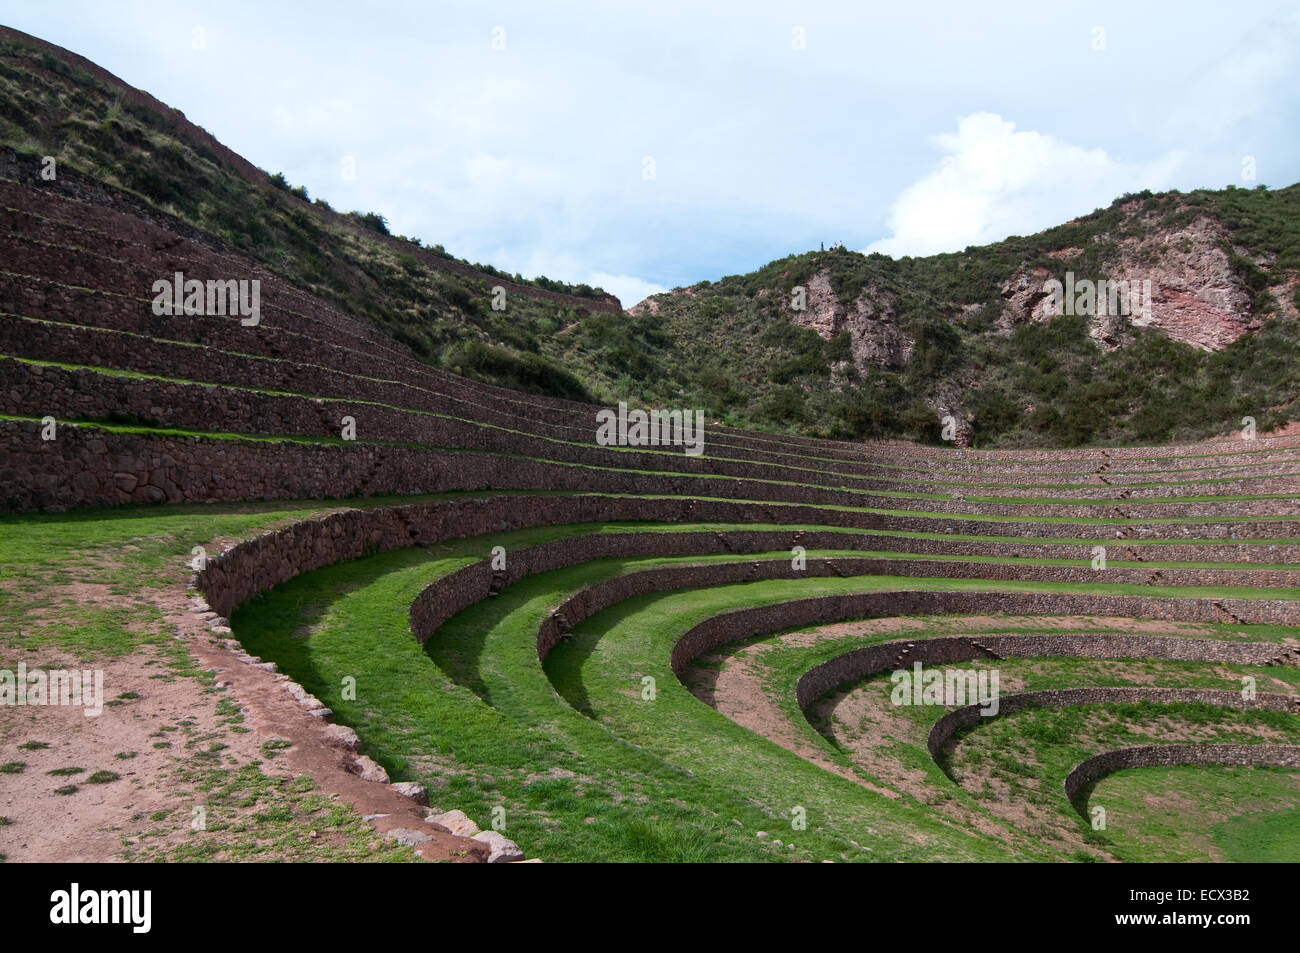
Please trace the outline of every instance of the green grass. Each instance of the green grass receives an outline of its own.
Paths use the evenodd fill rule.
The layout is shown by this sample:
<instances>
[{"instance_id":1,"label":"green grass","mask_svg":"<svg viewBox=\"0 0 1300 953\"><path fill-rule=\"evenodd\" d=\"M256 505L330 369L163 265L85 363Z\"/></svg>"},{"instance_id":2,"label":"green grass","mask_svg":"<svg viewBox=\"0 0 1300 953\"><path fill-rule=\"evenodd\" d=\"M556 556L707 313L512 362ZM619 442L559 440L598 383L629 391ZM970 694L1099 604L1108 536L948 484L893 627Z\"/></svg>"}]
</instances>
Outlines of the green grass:
<instances>
[{"instance_id":1,"label":"green grass","mask_svg":"<svg viewBox=\"0 0 1300 953\"><path fill-rule=\"evenodd\" d=\"M535 658L535 629L559 588L553 574L533 577L463 614L438 633L427 655L406 630L405 606L426 581L463 563L450 557L456 547L439 547L440 553L390 553L300 577L236 614L234 625L250 651L277 662L365 736L368 751L396 777L411 776L432 785L434 802L442 809L457 807L482 821L493 806L505 805L509 822L506 832L532 856L561 860L671 859L679 850L647 836L647 822L663 821L694 847L692 855L717 860L788 858L786 854L753 838L753 829L770 829L790 805L755 807L747 797L615 738L558 699ZM809 826L801 856L835 857L849 848L842 834ZM341 697L341 678L350 672L358 677L356 702ZM794 757L786 767L813 780L820 772ZM725 731L740 730L724 720ZM520 543L497 537L506 546Z\"/></svg>"},{"instance_id":2,"label":"green grass","mask_svg":"<svg viewBox=\"0 0 1300 953\"><path fill-rule=\"evenodd\" d=\"M1215 840L1230 860L1244 863L1275 862L1300 863L1300 805L1291 810L1267 812L1235 817L1214 827Z\"/></svg>"},{"instance_id":3,"label":"green grass","mask_svg":"<svg viewBox=\"0 0 1300 953\"><path fill-rule=\"evenodd\" d=\"M692 698L667 670L667 651L682 625L712 611L802 595L903 588L979 591L1085 591L1153 597L1205 594L1277 599L1279 590L1002 582L875 576L781 580L675 593L623 603L589 621L541 667L535 656L536 628L564 594L602 578L645 568L755 559L788 562L789 552L705 557L603 560L529 578L451 620L423 650L407 630L407 607L424 584L484 556L494 544L513 549L587 532L783 529L793 526L624 523L541 528L377 555L298 577L236 612L236 632L252 653L274 661L361 733L369 753L397 779L422 780L440 809L461 808L485 826L494 807L505 807L508 835L533 856L559 860L632 860L1000 859L1069 857L1053 848L1017 842L1013 830L1000 837L974 838L914 801L881 797L750 734ZM0 518L1 620L10 626L0 645L49 647L92 656L169 643L148 595L187 577L189 548L219 538L246 536L338 506L326 502L139 508ZM196 844L147 843L130 847L131 856L206 859L231 856L254 833L232 821L220 846L201 854ZM126 603L113 610L77 606L59 591L73 582L100 583ZM808 809L808 831L789 832L789 811L796 803ZM659 693L653 703L640 701L641 676L655 676ZM908 558L904 553L846 550L808 554ZM755 839L758 828L797 844L794 852ZM55 624L38 627L22 620L41 609L54 611ZM357 700L343 698L342 679L357 678ZM499 494L444 494L416 498L428 500ZM307 816L279 806L267 817ZM273 856L259 839L250 857ZM365 501L366 507L395 502L389 497ZM1073 565L1075 560L1015 560Z\"/></svg>"},{"instance_id":4,"label":"green grass","mask_svg":"<svg viewBox=\"0 0 1300 953\"><path fill-rule=\"evenodd\" d=\"M1117 772L1099 781L1092 795L1092 802L1105 804L1108 812L1106 837L1118 858L1132 862L1154 862L1224 860L1240 862L1300 862L1300 846L1296 835L1300 828L1300 772L1268 767L1177 766L1136 768Z\"/></svg>"},{"instance_id":5,"label":"green grass","mask_svg":"<svg viewBox=\"0 0 1300 953\"><path fill-rule=\"evenodd\" d=\"M572 716L591 709L594 688L564 668L566 658L582 653L584 626L548 660L548 670L573 707L561 709L536 662L534 644L537 625L563 592L634 567L703 563L711 560L605 560L529 578L462 614L436 632L425 655L416 649L406 629L404 607L425 582L483 555L485 541L471 540L426 551L389 553L297 578L238 612L233 623L250 652L277 662L363 734L371 754L399 778L408 772L451 795L435 796L441 808L459 807L480 818L503 795L512 815L522 813L520 838L531 841L532 853L575 859L571 840L548 836L544 817L561 824L587 821L566 816L576 779L535 779L521 784L517 773L525 763L546 775L549 746L576 733L586 743L570 747L583 753L583 773L595 785L630 776L621 742L629 740L665 765L689 770L692 781L725 798L739 798L738 788L771 791L772 801L842 783L861 797L856 784L831 777L772 745L760 758L753 737L690 698L666 669L669 633L651 646L644 641L666 618L681 624L705 613L681 618L663 607L681 599L719 611L724 594L745 593L738 605L797 595L893 588L1048 590L1067 588L957 580L874 577L765 582L672 594L656 602L652 619L639 616L624 661L629 670L615 682L604 678L602 699L612 707L585 725ZM618 739L607 738L598 720L639 704L640 677L655 672L660 693L652 711L664 714L650 725L619 721ZM490 742L469 727L472 718L499 725L502 718L523 734L514 738L501 726ZM532 787L556 784L567 796L543 810ZM358 677L358 701L343 699L340 687L347 673ZM1083 590L1153 593L1151 587L1084 586ZM490 542L510 548L537 540L498 534ZM612 744L609 757L619 768L613 772L592 753ZM770 826L781 811L770 805L755 823ZM628 615L638 610L637 599L607 612ZM454 717L445 710L455 700L468 711ZM473 773L475 764L492 779L486 787ZM436 663L444 678L427 669L426 659ZM491 707L478 708L464 690ZM840 834L824 827L817 836ZM595 847L585 840L582 857ZM600 648L621 642L611 637Z\"/></svg>"}]
</instances>

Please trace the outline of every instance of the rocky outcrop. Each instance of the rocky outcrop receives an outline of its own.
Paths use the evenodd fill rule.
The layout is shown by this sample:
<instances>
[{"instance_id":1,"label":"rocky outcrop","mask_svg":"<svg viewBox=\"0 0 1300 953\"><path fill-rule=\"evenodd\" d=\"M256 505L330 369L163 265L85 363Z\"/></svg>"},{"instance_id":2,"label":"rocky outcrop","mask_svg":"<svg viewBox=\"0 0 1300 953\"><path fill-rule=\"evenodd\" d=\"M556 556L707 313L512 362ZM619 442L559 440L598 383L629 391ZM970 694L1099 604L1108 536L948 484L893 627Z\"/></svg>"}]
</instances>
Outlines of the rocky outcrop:
<instances>
[{"instance_id":1,"label":"rocky outcrop","mask_svg":"<svg viewBox=\"0 0 1300 953\"><path fill-rule=\"evenodd\" d=\"M1163 228L1154 213L1140 222L1132 222L1137 206L1129 206L1130 224L1141 224L1141 235L1117 239L1115 256L1104 264L1104 273L1092 273L1084 263L1083 249L1067 248L1047 253L1061 262L1060 271L1073 271L1075 280L1151 283L1149 315L1134 308L1116 313L1105 300L1098 300L1088 315L1091 336L1103 348L1116 349L1131 341L1133 327L1150 327L1175 340L1206 351L1219 350L1261 325L1263 319L1252 311L1251 295L1231 266L1227 242L1228 233L1221 223L1205 214L1176 229ZM1016 270L1000 289L1003 307L998 326L1004 333L1025 322L1047 321L1052 315L1046 282L1054 277L1046 268L1025 266ZM1285 314L1286 284L1279 284L1273 294ZM1272 262L1256 261L1265 268Z\"/></svg>"},{"instance_id":2,"label":"rocky outcrop","mask_svg":"<svg viewBox=\"0 0 1300 953\"><path fill-rule=\"evenodd\" d=\"M997 322L998 329L1007 334L1017 325L1029 321L1047 321L1050 317L1048 311L1049 293L1045 286L1052 275L1046 268L1030 268L1022 266L1013 273L998 291L1004 306Z\"/></svg>"},{"instance_id":3,"label":"rocky outcrop","mask_svg":"<svg viewBox=\"0 0 1300 953\"><path fill-rule=\"evenodd\" d=\"M875 287L864 288L851 305L844 304L832 287L827 269L816 272L806 285L806 308L800 311L791 311L794 324L814 330L824 339L829 340L844 331L848 332L853 363L861 371L869 365L896 367L905 363L912 353L916 341L900 325L896 299L893 294Z\"/></svg>"}]
</instances>

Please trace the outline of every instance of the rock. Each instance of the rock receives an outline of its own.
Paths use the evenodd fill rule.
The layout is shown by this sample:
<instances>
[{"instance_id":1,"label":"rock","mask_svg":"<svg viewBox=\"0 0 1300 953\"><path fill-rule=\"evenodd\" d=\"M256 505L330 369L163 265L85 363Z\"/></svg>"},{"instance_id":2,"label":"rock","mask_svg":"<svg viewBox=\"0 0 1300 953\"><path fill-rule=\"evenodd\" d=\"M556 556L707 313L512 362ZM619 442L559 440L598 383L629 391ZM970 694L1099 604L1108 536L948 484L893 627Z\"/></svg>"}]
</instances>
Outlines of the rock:
<instances>
[{"instance_id":1,"label":"rock","mask_svg":"<svg viewBox=\"0 0 1300 953\"><path fill-rule=\"evenodd\" d=\"M331 745L351 751L357 751L360 746L360 739L356 732L350 727L331 724L326 727L325 731L326 737Z\"/></svg>"},{"instance_id":2,"label":"rock","mask_svg":"<svg viewBox=\"0 0 1300 953\"><path fill-rule=\"evenodd\" d=\"M524 854L516 844L495 830L486 830L473 835L473 839L488 845L490 850L488 863L499 863L520 861L524 859Z\"/></svg>"},{"instance_id":3,"label":"rock","mask_svg":"<svg viewBox=\"0 0 1300 953\"><path fill-rule=\"evenodd\" d=\"M887 367L900 366L908 361L916 342L902 327L895 294L877 286L865 287L851 305L844 304L833 289L828 268L822 268L807 281L805 309L791 313L791 319L795 324L812 329L827 341L844 332L848 332L852 364L861 371L871 364Z\"/></svg>"},{"instance_id":4,"label":"rock","mask_svg":"<svg viewBox=\"0 0 1300 953\"><path fill-rule=\"evenodd\" d=\"M427 806L429 801L428 792L424 785L418 782L397 782L392 785L393 789L399 794L414 801L418 804Z\"/></svg>"},{"instance_id":5,"label":"rock","mask_svg":"<svg viewBox=\"0 0 1300 953\"><path fill-rule=\"evenodd\" d=\"M396 841L400 844L412 847L432 840L431 835L420 831L403 828L386 831L385 836Z\"/></svg>"},{"instance_id":6,"label":"rock","mask_svg":"<svg viewBox=\"0 0 1300 953\"><path fill-rule=\"evenodd\" d=\"M453 834L465 837L472 837L480 832L479 826L460 810L453 810L441 814L431 815L425 819L425 823L436 824L446 829Z\"/></svg>"},{"instance_id":7,"label":"rock","mask_svg":"<svg viewBox=\"0 0 1300 953\"><path fill-rule=\"evenodd\" d=\"M389 783L389 777L385 769L368 757L363 755L356 755L350 769L363 780L384 783Z\"/></svg>"}]
</instances>

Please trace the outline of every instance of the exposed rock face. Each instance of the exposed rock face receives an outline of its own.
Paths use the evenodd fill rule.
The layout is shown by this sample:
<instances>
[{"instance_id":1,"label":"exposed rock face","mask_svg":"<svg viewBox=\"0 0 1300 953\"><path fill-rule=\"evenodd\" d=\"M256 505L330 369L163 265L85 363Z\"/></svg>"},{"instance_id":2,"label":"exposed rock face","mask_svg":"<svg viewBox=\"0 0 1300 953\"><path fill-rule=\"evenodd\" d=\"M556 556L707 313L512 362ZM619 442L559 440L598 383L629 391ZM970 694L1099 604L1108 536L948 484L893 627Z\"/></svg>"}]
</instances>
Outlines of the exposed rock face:
<instances>
[{"instance_id":1,"label":"exposed rock face","mask_svg":"<svg viewBox=\"0 0 1300 953\"><path fill-rule=\"evenodd\" d=\"M1049 292L1044 285L1053 276L1044 268L1029 269L1022 266L1001 286L1000 293L1004 306L997 325L999 329L1008 333L1018 324L1028 321L1048 321L1047 305L1049 300Z\"/></svg>"},{"instance_id":2,"label":"exposed rock face","mask_svg":"<svg viewBox=\"0 0 1300 953\"><path fill-rule=\"evenodd\" d=\"M1131 238L1120 241L1120 261L1114 269L1117 277L1152 281L1152 311L1149 321L1135 320L1135 324L1154 327L1172 338L1205 350L1219 350L1249 331L1256 330L1261 322L1251 317L1250 296L1229 266L1228 253L1220 246L1226 235L1221 225L1204 215L1186 226L1171 233L1155 230L1142 239Z\"/></svg>"},{"instance_id":3,"label":"exposed rock face","mask_svg":"<svg viewBox=\"0 0 1300 953\"><path fill-rule=\"evenodd\" d=\"M658 314L662 303L669 302L678 297L692 298L699 297L695 286L679 288L649 296L630 308L626 308L626 314L634 316L644 314Z\"/></svg>"},{"instance_id":4,"label":"exposed rock face","mask_svg":"<svg viewBox=\"0 0 1300 953\"><path fill-rule=\"evenodd\" d=\"M861 370L869 364L884 366L898 366L906 362L914 347L914 339L900 327L894 295L876 288L865 288L851 306L846 306L833 290L827 271L821 270L808 281L805 311L792 311L792 320L798 325L812 329L828 341L843 331L848 330L853 363Z\"/></svg>"},{"instance_id":5,"label":"exposed rock face","mask_svg":"<svg viewBox=\"0 0 1300 953\"><path fill-rule=\"evenodd\" d=\"M1176 230L1161 228L1157 220L1146 221L1143 236L1119 239L1117 259L1107 263L1104 274L1074 272L1075 281L1114 280L1150 284L1150 313L1107 313L1106 301L1098 300L1090 316L1090 334L1102 348L1115 349L1131 340L1131 327L1151 327L1173 339L1208 351L1220 350L1247 332L1257 330L1262 321L1252 316L1250 294L1232 270L1223 243L1226 234L1221 224L1208 216L1202 216ZM998 328L1008 333L1021 322L1049 320L1050 296L1044 284L1053 276L1044 269L1021 267L1000 288L1004 306ZM1048 253L1063 262L1067 271L1083 250L1068 248ZM1285 285L1274 291L1284 313L1289 313Z\"/></svg>"}]
</instances>

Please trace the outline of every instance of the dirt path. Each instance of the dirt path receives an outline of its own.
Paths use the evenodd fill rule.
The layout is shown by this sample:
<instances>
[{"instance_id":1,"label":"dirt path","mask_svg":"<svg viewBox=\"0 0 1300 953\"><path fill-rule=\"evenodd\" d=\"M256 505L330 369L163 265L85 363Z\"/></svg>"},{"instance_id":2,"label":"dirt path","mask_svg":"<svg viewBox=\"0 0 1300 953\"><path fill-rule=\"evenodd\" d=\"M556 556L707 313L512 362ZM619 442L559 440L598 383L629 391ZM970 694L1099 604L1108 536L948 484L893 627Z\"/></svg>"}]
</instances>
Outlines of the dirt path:
<instances>
[{"instance_id":1,"label":"dirt path","mask_svg":"<svg viewBox=\"0 0 1300 953\"><path fill-rule=\"evenodd\" d=\"M348 805L380 835L400 827L431 838L413 847L426 860L481 861L488 857L486 845L423 822L428 810L386 784L361 779L355 756L324 719L312 716L286 689L287 676L244 661L226 645L226 634L209 631L214 619L196 613L182 581L151 599L177 641L90 663L56 651L6 648L2 667L49 670L89 668L102 673L105 708L97 717L87 717L83 708L52 705L6 707L0 728L0 854L7 861L102 862L121 860L141 848L156 851L193 842L192 822L204 806L194 778L214 766L233 772L254 767L264 777L287 783L306 776L326 799ZM103 587L79 586L74 601L83 606L120 606L124 601ZM304 860L320 849L322 859L338 859L321 849L339 846L340 836L308 830L304 820ZM378 853L392 848L380 837L374 838Z\"/></svg>"}]
</instances>

